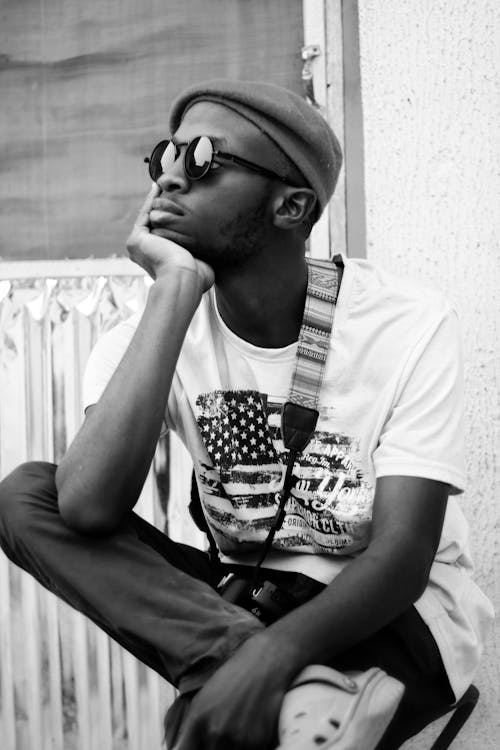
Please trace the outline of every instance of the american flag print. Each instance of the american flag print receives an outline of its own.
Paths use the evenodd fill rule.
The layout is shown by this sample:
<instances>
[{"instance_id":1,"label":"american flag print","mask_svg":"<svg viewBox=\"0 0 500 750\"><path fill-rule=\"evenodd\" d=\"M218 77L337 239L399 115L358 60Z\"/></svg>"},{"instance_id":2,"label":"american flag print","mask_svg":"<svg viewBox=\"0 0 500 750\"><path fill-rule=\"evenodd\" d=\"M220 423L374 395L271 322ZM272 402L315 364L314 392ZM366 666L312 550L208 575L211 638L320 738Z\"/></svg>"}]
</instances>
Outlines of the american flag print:
<instances>
[{"instance_id":1,"label":"american flag print","mask_svg":"<svg viewBox=\"0 0 500 750\"><path fill-rule=\"evenodd\" d=\"M276 493L282 488L287 452L282 441L280 428L282 403L255 390L217 391L198 396L196 404L198 425L206 451L205 458L199 463L198 472L202 501L207 519L221 550L227 554L249 551L265 540L277 507ZM306 449L295 464L293 489L287 505L284 523L274 540L273 547L284 550L331 554L350 554L366 546L374 491L361 473L357 443L352 437L323 429L328 422L320 412L318 423L322 428L316 431Z\"/></svg>"}]
</instances>

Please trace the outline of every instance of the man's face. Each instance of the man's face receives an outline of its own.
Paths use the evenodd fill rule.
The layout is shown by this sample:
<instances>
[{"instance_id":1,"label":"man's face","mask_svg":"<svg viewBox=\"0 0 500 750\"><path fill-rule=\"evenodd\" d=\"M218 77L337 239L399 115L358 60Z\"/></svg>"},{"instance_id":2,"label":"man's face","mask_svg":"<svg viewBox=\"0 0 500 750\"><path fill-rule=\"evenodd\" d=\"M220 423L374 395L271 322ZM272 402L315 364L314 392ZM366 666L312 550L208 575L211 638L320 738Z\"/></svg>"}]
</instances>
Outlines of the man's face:
<instances>
[{"instance_id":1,"label":"man's face","mask_svg":"<svg viewBox=\"0 0 500 750\"><path fill-rule=\"evenodd\" d=\"M208 175L197 181L190 181L183 171L183 157L186 147L182 145L180 155L173 166L158 179L162 193L152 207L162 212L151 226L155 232L185 247L196 257L219 269L241 264L248 258L263 250L269 237L271 227L270 198L279 183L227 161L220 165L216 164ZM206 135L210 137L216 150L226 151L271 169L276 167L278 157L271 141L254 125L225 106L209 102L199 102L188 110L172 139L179 144L188 143L197 136Z\"/></svg>"}]
</instances>

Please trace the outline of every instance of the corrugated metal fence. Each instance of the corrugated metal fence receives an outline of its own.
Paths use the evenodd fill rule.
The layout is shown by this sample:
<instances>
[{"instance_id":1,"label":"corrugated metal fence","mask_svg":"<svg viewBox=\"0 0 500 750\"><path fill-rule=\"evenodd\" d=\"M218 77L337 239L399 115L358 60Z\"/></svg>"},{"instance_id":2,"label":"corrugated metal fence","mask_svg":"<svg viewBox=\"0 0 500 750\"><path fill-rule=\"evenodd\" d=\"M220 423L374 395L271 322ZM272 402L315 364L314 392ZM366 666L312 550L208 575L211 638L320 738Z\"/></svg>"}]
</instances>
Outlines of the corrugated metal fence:
<instances>
[{"instance_id":1,"label":"corrugated metal fence","mask_svg":"<svg viewBox=\"0 0 500 750\"><path fill-rule=\"evenodd\" d=\"M153 750L161 747L163 714L174 692L162 679L113 642L92 623L40 587L32 578L11 564L0 551L0 745L3 750L143 750ZM84 364L99 335L144 305L148 284L144 276L130 273L130 263L112 259L108 261L68 261L49 264L26 265L25 278L13 278L12 263L0 266L0 401L0 477L25 460L36 459L58 461L82 421L81 386ZM153 523L164 527L168 488L179 504L168 508L169 529L176 538L192 538L180 502L189 487L190 467L186 452L170 439L159 445L153 466L136 510Z\"/></svg>"}]
</instances>

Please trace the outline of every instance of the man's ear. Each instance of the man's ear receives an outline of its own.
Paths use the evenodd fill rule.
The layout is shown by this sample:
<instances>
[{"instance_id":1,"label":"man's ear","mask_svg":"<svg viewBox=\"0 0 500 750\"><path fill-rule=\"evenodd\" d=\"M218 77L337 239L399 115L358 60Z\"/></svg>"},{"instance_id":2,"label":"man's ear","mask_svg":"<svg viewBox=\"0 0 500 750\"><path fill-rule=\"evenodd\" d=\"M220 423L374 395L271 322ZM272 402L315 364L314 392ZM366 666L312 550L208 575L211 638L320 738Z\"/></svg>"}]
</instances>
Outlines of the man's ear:
<instances>
[{"instance_id":1,"label":"man's ear","mask_svg":"<svg viewBox=\"0 0 500 750\"><path fill-rule=\"evenodd\" d=\"M304 187L281 186L273 201L273 222L276 227L285 230L298 228L302 224L311 216L317 203L317 198L315 193L312 189Z\"/></svg>"}]
</instances>

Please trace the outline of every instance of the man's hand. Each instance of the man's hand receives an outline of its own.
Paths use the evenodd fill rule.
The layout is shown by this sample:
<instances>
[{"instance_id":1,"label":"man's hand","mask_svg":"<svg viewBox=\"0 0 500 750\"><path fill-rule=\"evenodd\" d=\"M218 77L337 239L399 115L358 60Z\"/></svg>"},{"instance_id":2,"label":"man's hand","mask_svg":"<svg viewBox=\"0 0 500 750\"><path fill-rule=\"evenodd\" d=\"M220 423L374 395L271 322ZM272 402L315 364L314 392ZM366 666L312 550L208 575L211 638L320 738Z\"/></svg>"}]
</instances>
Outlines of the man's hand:
<instances>
[{"instance_id":1,"label":"man's hand","mask_svg":"<svg viewBox=\"0 0 500 750\"><path fill-rule=\"evenodd\" d=\"M131 260L139 265L155 280L165 274L170 274L176 270L180 270L197 274L202 286L202 292L207 290L214 284L214 273L211 267L203 261L194 258L192 254L180 245L155 233L155 230L151 230L150 217L153 201L159 196L160 190L158 186L154 184L139 213L132 231L127 240L126 246Z\"/></svg>"},{"instance_id":2,"label":"man's hand","mask_svg":"<svg viewBox=\"0 0 500 750\"><path fill-rule=\"evenodd\" d=\"M210 679L193 699L178 741L174 750L272 750L277 744L277 728L280 710L285 693L298 672L295 655L291 646L285 642L276 643L265 630L249 638L237 651Z\"/></svg>"}]
</instances>

